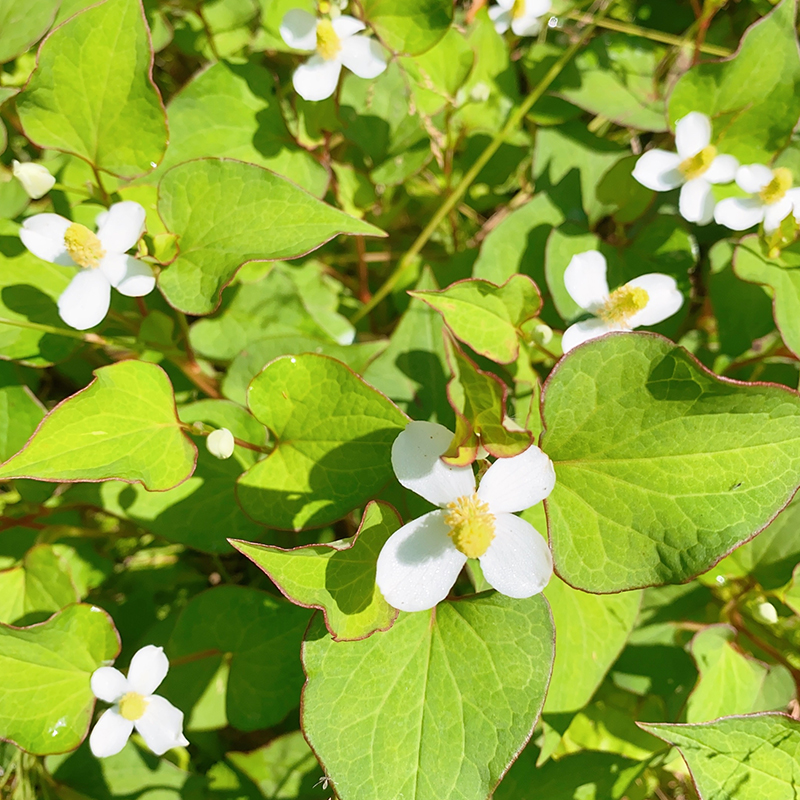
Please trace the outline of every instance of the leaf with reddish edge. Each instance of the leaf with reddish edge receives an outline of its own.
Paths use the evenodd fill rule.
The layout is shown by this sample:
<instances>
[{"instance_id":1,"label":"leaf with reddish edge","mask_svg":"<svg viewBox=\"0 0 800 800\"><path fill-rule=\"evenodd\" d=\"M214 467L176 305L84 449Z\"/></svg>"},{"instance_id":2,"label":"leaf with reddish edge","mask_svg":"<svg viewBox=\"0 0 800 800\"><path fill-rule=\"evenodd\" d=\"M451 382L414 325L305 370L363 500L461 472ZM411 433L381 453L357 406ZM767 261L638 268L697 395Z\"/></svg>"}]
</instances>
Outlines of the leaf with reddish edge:
<instances>
[{"instance_id":1,"label":"leaf with reddish edge","mask_svg":"<svg viewBox=\"0 0 800 800\"><path fill-rule=\"evenodd\" d=\"M464 354L449 334L445 334L445 349L453 377L447 387L448 398L456 414L456 431L450 447L442 458L447 463L458 466L464 466L475 461L480 445L491 455L498 457L508 457L519 454L529 447L533 439L532 434L522 429L507 417L506 408L508 389L499 378L478 368L475 363Z\"/></svg>"},{"instance_id":2,"label":"leaf with reddish edge","mask_svg":"<svg viewBox=\"0 0 800 800\"><path fill-rule=\"evenodd\" d=\"M538 288L529 276L516 274L500 285L481 279L467 279L459 281L442 290L432 291L412 291L408 293L422 300L441 314L453 335L477 353L502 364L512 363L519 356L521 329L524 323L536 317L541 308L542 302Z\"/></svg>"},{"instance_id":3,"label":"leaf with reddish edge","mask_svg":"<svg viewBox=\"0 0 800 800\"><path fill-rule=\"evenodd\" d=\"M288 549L230 539L229 543L263 570L290 601L302 607L320 609L323 613L326 626L334 641L349 641L363 639L379 631L387 631L397 618L398 611L386 602L375 582L376 562L381 549L390 536L403 524L396 511L388 504L375 501L367 505L358 531L354 536L331 544L311 545Z\"/></svg>"}]
</instances>

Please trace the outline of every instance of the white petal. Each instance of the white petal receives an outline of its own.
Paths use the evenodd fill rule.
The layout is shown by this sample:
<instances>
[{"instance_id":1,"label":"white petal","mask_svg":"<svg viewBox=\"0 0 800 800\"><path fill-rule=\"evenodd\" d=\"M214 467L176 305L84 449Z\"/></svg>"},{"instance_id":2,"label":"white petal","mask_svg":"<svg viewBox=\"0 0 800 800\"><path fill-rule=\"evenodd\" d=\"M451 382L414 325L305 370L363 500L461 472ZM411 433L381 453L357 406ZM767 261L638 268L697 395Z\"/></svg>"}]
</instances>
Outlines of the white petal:
<instances>
[{"instance_id":1,"label":"white petal","mask_svg":"<svg viewBox=\"0 0 800 800\"><path fill-rule=\"evenodd\" d=\"M740 166L736 172L735 179L740 188L749 193L754 194L759 192L770 183L773 177L772 171L769 167L759 164L748 165Z\"/></svg>"},{"instance_id":2,"label":"white petal","mask_svg":"<svg viewBox=\"0 0 800 800\"><path fill-rule=\"evenodd\" d=\"M403 611L420 611L432 608L446 597L468 558L454 546L449 536L449 528L444 521L444 511L433 511L403 526L388 539L378 557L376 571L376 582L387 603Z\"/></svg>"},{"instance_id":3,"label":"white petal","mask_svg":"<svg viewBox=\"0 0 800 800\"><path fill-rule=\"evenodd\" d=\"M526 598L541 592L547 585L552 575L553 567L552 557L547 544L543 538L528 522L510 514L501 514L496 517L496 535L485 554L479 559L485 578L499 593L515 598Z\"/></svg>"},{"instance_id":4,"label":"white petal","mask_svg":"<svg viewBox=\"0 0 800 800\"><path fill-rule=\"evenodd\" d=\"M765 206L764 211L764 230L768 233L777 229L781 223L793 210L793 203L791 197L785 196L780 200L773 204Z\"/></svg>"},{"instance_id":5,"label":"white petal","mask_svg":"<svg viewBox=\"0 0 800 800\"><path fill-rule=\"evenodd\" d=\"M494 26L497 33L503 34L509 29L512 18L511 11L504 8L500 5L490 7L489 12L489 17L494 22Z\"/></svg>"},{"instance_id":6,"label":"white petal","mask_svg":"<svg viewBox=\"0 0 800 800\"><path fill-rule=\"evenodd\" d=\"M637 181L648 188L657 191L669 191L683 184L685 179L679 169L682 159L677 154L655 148L643 154L637 161L632 174Z\"/></svg>"},{"instance_id":7,"label":"white petal","mask_svg":"<svg viewBox=\"0 0 800 800\"><path fill-rule=\"evenodd\" d=\"M123 749L129 738L134 726L133 722L126 719L113 709L108 709L100 717L91 733L89 742L91 751L96 757L101 758L115 755Z\"/></svg>"},{"instance_id":8,"label":"white petal","mask_svg":"<svg viewBox=\"0 0 800 800\"><path fill-rule=\"evenodd\" d=\"M702 176L708 182L714 184L725 184L734 181L739 167L738 161L734 156L728 155L718 155L712 162L709 168Z\"/></svg>"},{"instance_id":9,"label":"white petal","mask_svg":"<svg viewBox=\"0 0 800 800\"><path fill-rule=\"evenodd\" d=\"M299 66L293 74L293 85L298 94L307 101L320 101L332 96L336 89L341 69L341 61L337 59L326 60L316 54L310 57L306 63Z\"/></svg>"},{"instance_id":10,"label":"white petal","mask_svg":"<svg viewBox=\"0 0 800 800\"><path fill-rule=\"evenodd\" d=\"M552 4L551 0L526 0L525 5L525 16L532 16L541 17L551 10Z\"/></svg>"},{"instance_id":11,"label":"white petal","mask_svg":"<svg viewBox=\"0 0 800 800\"><path fill-rule=\"evenodd\" d=\"M36 256L45 261L69 266L74 264L73 260L69 257L64 240L64 235L73 222L57 214L46 213L32 216L24 220L19 232L20 238L27 249Z\"/></svg>"},{"instance_id":12,"label":"white petal","mask_svg":"<svg viewBox=\"0 0 800 800\"><path fill-rule=\"evenodd\" d=\"M717 223L737 231L744 231L758 224L764 219L765 209L763 202L758 197L738 198L722 199L715 207L714 218Z\"/></svg>"},{"instance_id":13,"label":"white petal","mask_svg":"<svg viewBox=\"0 0 800 800\"><path fill-rule=\"evenodd\" d=\"M339 38L343 40L348 38L361 31L365 30L366 26L362 21L348 15L342 15L332 20L332 27Z\"/></svg>"},{"instance_id":14,"label":"white petal","mask_svg":"<svg viewBox=\"0 0 800 800\"><path fill-rule=\"evenodd\" d=\"M99 667L92 675L90 683L93 694L99 699L109 703L114 703L127 692L129 691L128 682L124 675L114 667Z\"/></svg>"},{"instance_id":15,"label":"white petal","mask_svg":"<svg viewBox=\"0 0 800 800\"><path fill-rule=\"evenodd\" d=\"M78 330L85 330L99 324L106 316L110 303L110 293L111 287L104 273L99 269L83 269L78 272L58 299L58 308L61 319L68 325Z\"/></svg>"},{"instance_id":16,"label":"white petal","mask_svg":"<svg viewBox=\"0 0 800 800\"><path fill-rule=\"evenodd\" d=\"M99 268L103 270L111 283L121 294L131 297L137 297L147 295L154 289L156 281L152 268L147 263L125 254L112 254L106 256L102 261Z\"/></svg>"},{"instance_id":17,"label":"white petal","mask_svg":"<svg viewBox=\"0 0 800 800\"><path fill-rule=\"evenodd\" d=\"M317 19L312 14L300 9L292 9L284 15L279 29L281 36L286 44L293 49L311 51L315 50L317 45L316 36Z\"/></svg>"},{"instance_id":18,"label":"white petal","mask_svg":"<svg viewBox=\"0 0 800 800\"><path fill-rule=\"evenodd\" d=\"M526 15L512 19L511 26L512 32L518 36L533 36L537 35L541 27L541 23L538 16L530 16Z\"/></svg>"},{"instance_id":19,"label":"white petal","mask_svg":"<svg viewBox=\"0 0 800 800\"><path fill-rule=\"evenodd\" d=\"M55 185L56 179L51 174L47 168L41 164L32 162L21 163L16 160L12 160L12 167L13 175L19 180L28 196L33 199L38 199L44 196Z\"/></svg>"},{"instance_id":20,"label":"white petal","mask_svg":"<svg viewBox=\"0 0 800 800\"><path fill-rule=\"evenodd\" d=\"M791 201L795 215L796 217L800 211L800 188L794 188L786 191L786 197Z\"/></svg>"},{"instance_id":21,"label":"white petal","mask_svg":"<svg viewBox=\"0 0 800 800\"><path fill-rule=\"evenodd\" d=\"M637 277L625 285L631 287L644 289L648 295L648 301L645 308L630 317L627 323L631 328L654 325L666 319L674 314L682 307L684 299L673 277L659 273L650 273Z\"/></svg>"},{"instance_id":22,"label":"white petal","mask_svg":"<svg viewBox=\"0 0 800 800\"><path fill-rule=\"evenodd\" d=\"M123 253L132 248L139 240L144 231L146 215L145 209L138 203L133 201L124 201L112 205L107 212L103 212L99 215L97 235L106 251L110 253Z\"/></svg>"},{"instance_id":23,"label":"white petal","mask_svg":"<svg viewBox=\"0 0 800 800\"><path fill-rule=\"evenodd\" d=\"M176 747L189 745L183 734L183 724L184 714L165 699L157 695L153 695L147 698L147 707L141 718L135 721L134 726L147 745L155 754L159 756Z\"/></svg>"},{"instance_id":24,"label":"white petal","mask_svg":"<svg viewBox=\"0 0 800 800\"><path fill-rule=\"evenodd\" d=\"M573 256L564 274L565 288L574 301L583 309L592 312L602 307L609 297L609 289L607 281L607 263L605 257L598 251L592 250Z\"/></svg>"},{"instance_id":25,"label":"white petal","mask_svg":"<svg viewBox=\"0 0 800 800\"><path fill-rule=\"evenodd\" d=\"M710 144L712 128L709 117L699 112L691 112L676 123L676 148L681 159L685 160L698 154Z\"/></svg>"},{"instance_id":26,"label":"white petal","mask_svg":"<svg viewBox=\"0 0 800 800\"><path fill-rule=\"evenodd\" d=\"M549 457L533 444L524 452L516 456L508 458L498 458L489 468L482 479L478 491L479 498L489 504L492 513L511 513L524 510L540 502L551 494L556 478L553 464Z\"/></svg>"},{"instance_id":27,"label":"white petal","mask_svg":"<svg viewBox=\"0 0 800 800\"><path fill-rule=\"evenodd\" d=\"M713 218L715 202L711 189L711 185L704 176L689 181L681 187L679 202L679 211L685 220L702 225L708 224Z\"/></svg>"},{"instance_id":28,"label":"white petal","mask_svg":"<svg viewBox=\"0 0 800 800\"><path fill-rule=\"evenodd\" d=\"M562 338L562 350L564 354L581 344L592 339L597 338L611 331L622 330L619 326L612 326L598 318L593 318L573 324L565 331Z\"/></svg>"},{"instance_id":29,"label":"white petal","mask_svg":"<svg viewBox=\"0 0 800 800\"><path fill-rule=\"evenodd\" d=\"M169 661L164 653L163 648L152 645L147 645L136 652L132 659L128 672L128 680L132 691L144 695L149 695L153 693L165 678L169 669Z\"/></svg>"},{"instance_id":30,"label":"white petal","mask_svg":"<svg viewBox=\"0 0 800 800\"><path fill-rule=\"evenodd\" d=\"M235 447L235 440L231 431L226 428L221 428L210 432L206 439L206 445L209 452L218 459L224 460L230 458L233 454Z\"/></svg>"},{"instance_id":31,"label":"white petal","mask_svg":"<svg viewBox=\"0 0 800 800\"><path fill-rule=\"evenodd\" d=\"M497 6L493 6L489 9L491 13L491 8L498 8L501 10L512 11L514 4L515 0L497 0Z\"/></svg>"},{"instance_id":32,"label":"white petal","mask_svg":"<svg viewBox=\"0 0 800 800\"><path fill-rule=\"evenodd\" d=\"M343 42L340 56L343 64L360 78L372 79L384 72L387 66L386 56L383 48L378 41L373 38L365 36L354 36Z\"/></svg>"},{"instance_id":33,"label":"white petal","mask_svg":"<svg viewBox=\"0 0 800 800\"><path fill-rule=\"evenodd\" d=\"M475 480L471 466L459 467L446 464L439 458L448 449L454 435L442 425L421 421L411 421L393 442L391 457L393 469L401 485L414 492L435 505L444 506L460 497L475 493Z\"/></svg>"}]
</instances>

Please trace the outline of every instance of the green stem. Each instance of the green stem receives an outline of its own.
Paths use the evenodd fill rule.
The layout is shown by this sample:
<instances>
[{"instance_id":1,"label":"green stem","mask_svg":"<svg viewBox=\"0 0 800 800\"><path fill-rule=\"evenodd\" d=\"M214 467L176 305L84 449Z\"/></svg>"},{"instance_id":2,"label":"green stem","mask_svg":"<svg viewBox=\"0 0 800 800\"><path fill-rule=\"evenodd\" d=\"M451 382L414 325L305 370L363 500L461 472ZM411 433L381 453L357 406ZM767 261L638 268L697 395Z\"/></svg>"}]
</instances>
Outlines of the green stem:
<instances>
[{"instance_id":1,"label":"green stem","mask_svg":"<svg viewBox=\"0 0 800 800\"><path fill-rule=\"evenodd\" d=\"M583 12L568 12L564 14L566 18L589 24L593 24L599 27L614 31L626 33L662 43L680 47L686 45L687 41L682 37L646 28L612 19L602 19ZM702 43L699 47L699 51L711 55L726 57L732 55L733 51L727 48Z\"/></svg>"},{"instance_id":2,"label":"green stem","mask_svg":"<svg viewBox=\"0 0 800 800\"><path fill-rule=\"evenodd\" d=\"M0 317L0 324L40 331L44 333L75 339L91 344L98 344L104 346L110 346L131 351L136 351L132 343L112 337L107 337L92 333L85 333L75 330L57 327L25 320L14 320Z\"/></svg>"},{"instance_id":3,"label":"green stem","mask_svg":"<svg viewBox=\"0 0 800 800\"><path fill-rule=\"evenodd\" d=\"M86 189L78 187L75 187L57 182L53 187L53 189L71 193L78 194L90 199L94 197L92 193Z\"/></svg>"},{"instance_id":4,"label":"green stem","mask_svg":"<svg viewBox=\"0 0 800 800\"><path fill-rule=\"evenodd\" d=\"M521 124L532 107L543 95L574 55L584 46L612 4L611 0L597 17L592 18L580 38L564 52L522 104L509 118L504 126L495 136L455 188L438 209L424 229L401 259L394 271L368 302L351 318L351 323L356 323L372 311L382 300L386 298L413 264L415 259L441 223L458 203L483 168L506 140Z\"/></svg>"}]
</instances>

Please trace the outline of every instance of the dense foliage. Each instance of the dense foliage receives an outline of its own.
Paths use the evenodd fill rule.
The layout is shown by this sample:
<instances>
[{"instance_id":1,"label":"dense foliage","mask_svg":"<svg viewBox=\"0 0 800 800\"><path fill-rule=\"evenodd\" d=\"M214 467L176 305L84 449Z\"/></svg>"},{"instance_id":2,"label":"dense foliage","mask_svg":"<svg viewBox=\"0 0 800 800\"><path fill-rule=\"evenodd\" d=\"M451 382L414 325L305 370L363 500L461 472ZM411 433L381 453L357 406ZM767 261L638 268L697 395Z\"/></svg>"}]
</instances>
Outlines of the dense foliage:
<instances>
[{"instance_id":1,"label":"dense foliage","mask_svg":"<svg viewBox=\"0 0 800 800\"><path fill-rule=\"evenodd\" d=\"M191 800L648 800L791 800L800 791L800 484L800 62L795 0L349 0L0 0L0 797L15 798Z\"/></svg>"}]
</instances>

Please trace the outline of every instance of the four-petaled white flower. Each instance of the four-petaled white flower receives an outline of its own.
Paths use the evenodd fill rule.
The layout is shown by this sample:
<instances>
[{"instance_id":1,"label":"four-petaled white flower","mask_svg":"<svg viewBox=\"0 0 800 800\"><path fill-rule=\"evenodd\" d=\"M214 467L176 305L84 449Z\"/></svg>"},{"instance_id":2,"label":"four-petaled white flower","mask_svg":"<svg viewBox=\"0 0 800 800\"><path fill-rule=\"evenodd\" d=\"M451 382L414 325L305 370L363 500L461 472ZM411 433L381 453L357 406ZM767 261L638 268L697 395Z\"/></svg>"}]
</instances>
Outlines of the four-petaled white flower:
<instances>
[{"instance_id":1,"label":"four-petaled white flower","mask_svg":"<svg viewBox=\"0 0 800 800\"><path fill-rule=\"evenodd\" d=\"M498 4L489 8L488 14L494 23L495 30L502 35L510 28L516 36L533 36L539 33L541 25L541 17L549 12L552 4L550 0L497 0Z\"/></svg>"},{"instance_id":2,"label":"four-petaled white flower","mask_svg":"<svg viewBox=\"0 0 800 800\"><path fill-rule=\"evenodd\" d=\"M151 266L125 253L139 241L144 230L145 209L134 201L124 201L113 205L96 217L97 234L80 224L53 213L38 214L27 218L20 229L20 238L29 251L42 260L52 263L81 268L58 299L59 314L66 324L83 331L98 324L106 317L110 303L110 291L112 286L123 295L134 297L148 295L155 286L155 278Z\"/></svg>"},{"instance_id":3,"label":"four-petaled white flower","mask_svg":"<svg viewBox=\"0 0 800 800\"><path fill-rule=\"evenodd\" d=\"M605 257L599 251L588 251L572 257L564 275L565 287L572 298L581 308L593 314L592 318L574 324L565 331L562 341L562 349L565 354L579 344L613 331L626 331L641 326L655 325L676 313L683 305L683 296L672 277L664 274L650 273L637 277L610 293L607 280L607 265Z\"/></svg>"},{"instance_id":4,"label":"four-petaled white flower","mask_svg":"<svg viewBox=\"0 0 800 800\"><path fill-rule=\"evenodd\" d=\"M793 188L793 178L790 170L782 167L773 170L762 164L742 166L737 170L735 178L739 187L752 195L746 198L733 197L724 199L717 204L714 217L717 223L737 231L743 231L762 222L766 233L776 230L784 219L791 213L800 219L800 188Z\"/></svg>"},{"instance_id":5,"label":"four-petaled white flower","mask_svg":"<svg viewBox=\"0 0 800 800\"><path fill-rule=\"evenodd\" d=\"M293 86L300 96L309 101L323 100L334 94L343 65L361 78L375 78L385 70L387 65L386 56L382 47L375 39L358 34L367 27L363 22L349 15L342 15L332 18L323 17L318 19L302 9L292 9L284 15L280 28L281 36L287 45L297 50L316 51L307 61L296 69L293 75Z\"/></svg>"},{"instance_id":6,"label":"four-petaled white flower","mask_svg":"<svg viewBox=\"0 0 800 800\"><path fill-rule=\"evenodd\" d=\"M114 755L122 750L134 728L140 734L149 748L158 756L175 747L189 745L182 732L184 714L165 699L153 693L165 678L169 668L169 662L161 647L149 645L140 649L132 658L127 678L118 670L112 667L100 667L91 676L91 690L97 698L113 705L98 720L90 736L90 749L96 757L105 757Z\"/></svg>"},{"instance_id":7,"label":"four-petaled white flower","mask_svg":"<svg viewBox=\"0 0 800 800\"><path fill-rule=\"evenodd\" d=\"M416 421L410 423L396 439L392 448L392 464L399 483L440 508L406 524L391 536L382 549L377 562L376 583L388 603L402 611L419 611L432 608L446 597L468 558L479 558L485 579L497 590L510 597L525 598L543 591L552 574L552 559L546 541L530 524L513 514L537 504L549 495L555 485L555 470L548 456L535 446L514 457L498 459L488 468L477 490L472 466L455 467L441 461L454 435L440 424Z\"/></svg>"},{"instance_id":8,"label":"four-petaled white flower","mask_svg":"<svg viewBox=\"0 0 800 800\"><path fill-rule=\"evenodd\" d=\"M681 186L679 205L680 214L687 220L702 225L708 224L714 217L715 203L710 184L723 184L733 182L739 162L731 155L718 155L716 147L711 144L712 125L709 117L699 112L691 112L676 123L676 143L677 153L656 149L646 152L638 159L632 175L639 183L655 191L668 191Z\"/></svg>"},{"instance_id":9,"label":"four-petaled white flower","mask_svg":"<svg viewBox=\"0 0 800 800\"><path fill-rule=\"evenodd\" d=\"M14 177L19 180L28 196L32 199L39 199L49 192L55 184L56 179L43 164L31 162L22 162L12 160L12 169Z\"/></svg>"}]
</instances>

